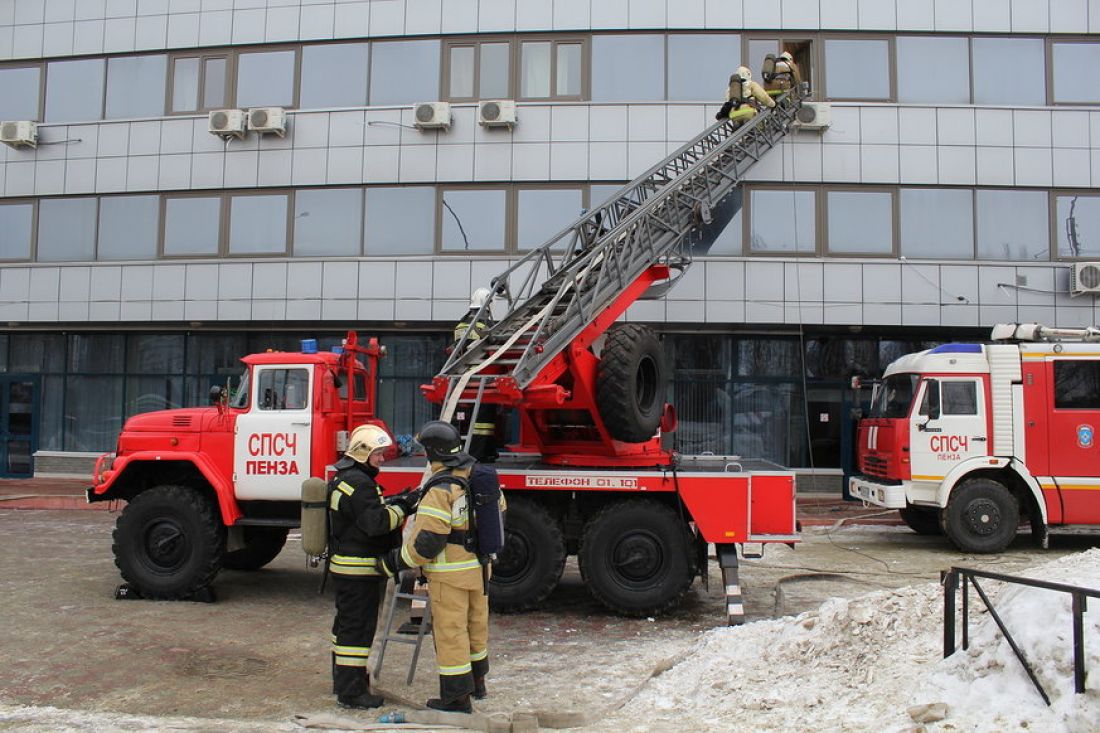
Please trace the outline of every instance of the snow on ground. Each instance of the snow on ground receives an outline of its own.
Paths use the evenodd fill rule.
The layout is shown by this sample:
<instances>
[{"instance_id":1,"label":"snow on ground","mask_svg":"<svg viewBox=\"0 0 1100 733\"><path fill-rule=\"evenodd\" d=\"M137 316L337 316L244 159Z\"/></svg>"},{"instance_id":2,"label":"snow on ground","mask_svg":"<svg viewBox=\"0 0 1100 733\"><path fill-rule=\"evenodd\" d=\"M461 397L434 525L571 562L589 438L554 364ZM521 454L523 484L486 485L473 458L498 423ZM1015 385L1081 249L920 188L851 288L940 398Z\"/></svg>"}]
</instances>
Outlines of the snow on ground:
<instances>
[{"instance_id":1,"label":"snow on ground","mask_svg":"<svg viewBox=\"0 0 1100 733\"><path fill-rule=\"evenodd\" d=\"M914 706L946 702L947 719L926 724L926 731L993 731L1018 730L1081 733L1100 731L1100 601L1093 600L1085 617L1086 670L1090 672L1085 694L1074 695L1071 608L1068 594L979 580L994 601L995 608L1032 665L1053 703L1048 709L981 602L972 591L970 650L959 652L943 660L943 590L937 583L874 593L850 600L830 599L817 610L802 615L708 631L681 662L653 680L619 711L587 731L909 731L921 729L906 710ZM1094 549L1034 568L1024 575L1100 590L1100 550Z\"/></svg>"}]
</instances>

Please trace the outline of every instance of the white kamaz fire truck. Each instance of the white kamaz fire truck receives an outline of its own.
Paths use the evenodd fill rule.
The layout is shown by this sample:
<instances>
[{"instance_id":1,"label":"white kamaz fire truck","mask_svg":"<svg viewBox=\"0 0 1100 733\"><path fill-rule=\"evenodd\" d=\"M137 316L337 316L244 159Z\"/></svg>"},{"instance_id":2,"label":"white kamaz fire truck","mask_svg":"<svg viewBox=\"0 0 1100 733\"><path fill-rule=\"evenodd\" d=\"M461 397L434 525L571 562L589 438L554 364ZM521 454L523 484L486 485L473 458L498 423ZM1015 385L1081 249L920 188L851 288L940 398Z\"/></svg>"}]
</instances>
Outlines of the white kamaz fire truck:
<instances>
[{"instance_id":1,"label":"white kamaz fire truck","mask_svg":"<svg viewBox=\"0 0 1100 733\"><path fill-rule=\"evenodd\" d=\"M1055 329L1034 324L1003 324L993 327L992 344L955 343L904 356L890 365L873 393L870 415L859 422L857 442L859 472L848 482L851 495L873 505L898 509L904 521L919 534L944 533L961 551L981 553L1000 552L1012 542L1023 519L1029 522L1034 538L1045 547L1050 533L1100 533L1100 448L1097 444L1100 410L1100 328Z\"/></svg>"}]
</instances>

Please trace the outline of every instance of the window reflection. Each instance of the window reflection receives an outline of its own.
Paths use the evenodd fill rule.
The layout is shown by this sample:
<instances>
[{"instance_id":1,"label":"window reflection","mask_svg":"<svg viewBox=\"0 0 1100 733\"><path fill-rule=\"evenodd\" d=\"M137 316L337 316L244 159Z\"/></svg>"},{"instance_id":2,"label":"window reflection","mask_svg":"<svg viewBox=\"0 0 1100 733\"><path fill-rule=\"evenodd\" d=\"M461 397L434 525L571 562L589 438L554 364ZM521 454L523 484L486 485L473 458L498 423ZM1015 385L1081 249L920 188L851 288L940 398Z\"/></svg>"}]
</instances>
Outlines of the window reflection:
<instances>
[{"instance_id":1,"label":"window reflection","mask_svg":"<svg viewBox=\"0 0 1100 733\"><path fill-rule=\"evenodd\" d=\"M946 259L972 259L974 250L973 229L973 193L969 190L943 189L902 189L900 193L900 254L910 257Z\"/></svg>"},{"instance_id":2,"label":"window reflection","mask_svg":"<svg viewBox=\"0 0 1100 733\"><path fill-rule=\"evenodd\" d=\"M506 242L505 218L507 190L501 189L457 190L445 190L442 196L442 208L439 214L442 220L442 237L441 248L445 251L469 251L504 250Z\"/></svg>"},{"instance_id":3,"label":"window reflection","mask_svg":"<svg viewBox=\"0 0 1100 733\"><path fill-rule=\"evenodd\" d=\"M158 196L115 196L102 198L99 209L99 236L97 258L103 260L154 259L156 255L160 202Z\"/></svg>"},{"instance_id":4,"label":"window reflection","mask_svg":"<svg viewBox=\"0 0 1100 733\"><path fill-rule=\"evenodd\" d=\"M1022 105L1032 105L1041 106L1046 104L1046 68L1044 40L1036 38L996 38L976 37L971 40L974 84L974 100L975 104Z\"/></svg>"},{"instance_id":5,"label":"window reflection","mask_svg":"<svg viewBox=\"0 0 1100 733\"><path fill-rule=\"evenodd\" d=\"M296 52L292 50L283 51L250 53L241 53L237 59L237 72L236 105L241 108L261 106L294 106ZM210 68L208 64L208 80L210 75Z\"/></svg>"},{"instance_id":6,"label":"window reflection","mask_svg":"<svg viewBox=\"0 0 1100 733\"><path fill-rule=\"evenodd\" d=\"M40 69L36 66L22 67L0 68L0 120L39 120Z\"/></svg>"},{"instance_id":7,"label":"window reflection","mask_svg":"<svg viewBox=\"0 0 1100 733\"><path fill-rule=\"evenodd\" d=\"M887 192L828 191L827 195L828 247L830 252L852 254L889 254L893 252L893 195Z\"/></svg>"},{"instance_id":8,"label":"window reflection","mask_svg":"<svg viewBox=\"0 0 1100 733\"><path fill-rule=\"evenodd\" d=\"M1083 70L1093 70L1100 67L1100 43L1068 42L1052 44L1053 85L1052 96L1054 101L1060 103L1079 103L1092 104L1100 102L1100 76L1094 73L1082 73Z\"/></svg>"},{"instance_id":9,"label":"window reflection","mask_svg":"<svg viewBox=\"0 0 1100 733\"><path fill-rule=\"evenodd\" d=\"M25 259L30 258L31 252L34 206L30 202L14 204L0 204L0 260Z\"/></svg>"},{"instance_id":10,"label":"window reflection","mask_svg":"<svg viewBox=\"0 0 1100 733\"><path fill-rule=\"evenodd\" d=\"M883 40L863 40L827 39L824 44L825 54L826 92L830 98L847 99L885 100L891 97L889 41Z\"/></svg>"},{"instance_id":11,"label":"window reflection","mask_svg":"<svg viewBox=\"0 0 1100 733\"><path fill-rule=\"evenodd\" d=\"M521 47L522 51L521 62L522 71L520 95L525 98L545 98L550 96L550 78L551 42L524 42Z\"/></svg>"},{"instance_id":12,"label":"window reflection","mask_svg":"<svg viewBox=\"0 0 1100 733\"><path fill-rule=\"evenodd\" d=\"M1058 244L1057 249L1059 257L1084 257L1093 258L1100 257L1100 197L1085 195L1059 195L1056 199L1056 219L1055 226Z\"/></svg>"},{"instance_id":13,"label":"window reflection","mask_svg":"<svg viewBox=\"0 0 1100 733\"><path fill-rule=\"evenodd\" d=\"M970 100L970 75L967 38L901 36L896 39L898 101L905 103L941 103L968 104Z\"/></svg>"},{"instance_id":14,"label":"window reflection","mask_svg":"<svg viewBox=\"0 0 1100 733\"><path fill-rule=\"evenodd\" d=\"M977 251L979 259L1029 260L1049 260L1049 239L1048 194L1041 191L978 190L976 195L977 215Z\"/></svg>"},{"instance_id":15,"label":"window reflection","mask_svg":"<svg viewBox=\"0 0 1100 733\"><path fill-rule=\"evenodd\" d=\"M44 199L39 202L38 238L37 257L39 261L87 261L95 259L95 244L97 201L95 197Z\"/></svg>"},{"instance_id":16,"label":"window reflection","mask_svg":"<svg viewBox=\"0 0 1100 733\"><path fill-rule=\"evenodd\" d=\"M55 61L47 64L48 83L46 89L45 120L49 122L69 122L99 120L103 117L105 59L87 59L72 61Z\"/></svg>"},{"instance_id":17,"label":"window reflection","mask_svg":"<svg viewBox=\"0 0 1100 733\"><path fill-rule=\"evenodd\" d=\"M596 35L592 40L591 96L594 102L658 101L665 99L665 63L664 36L644 34L640 35Z\"/></svg>"},{"instance_id":18,"label":"window reflection","mask_svg":"<svg viewBox=\"0 0 1100 733\"><path fill-rule=\"evenodd\" d=\"M304 46L302 50L300 93L299 106L304 109L350 107L365 106L367 102L368 60L368 45L363 43Z\"/></svg>"},{"instance_id":19,"label":"window reflection","mask_svg":"<svg viewBox=\"0 0 1100 733\"><path fill-rule=\"evenodd\" d=\"M163 251L165 255L196 255L217 254L219 250L221 197L215 196L189 196L166 198L163 243Z\"/></svg>"},{"instance_id":20,"label":"window reflection","mask_svg":"<svg viewBox=\"0 0 1100 733\"><path fill-rule=\"evenodd\" d=\"M474 98L475 56L475 50L473 46L455 46L450 49L450 86L449 93L451 98Z\"/></svg>"},{"instance_id":21,"label":"window reflection","mask_svg":"<svg viewBox=\"0 0 1100 733\"><path fill-rule=\"evenodd\" d=\"M811 191L783 190L753 190L751 194L750 239L750 251L771 253L788 252L816 252L815 194Z\"/></svg>"},{"instance_id":22,"label":"window reflection","mask_svg":"<svg viewBox=\"0 0 1100 733\"><path fill-rule=\"evenodd\" d=\"M167 57L163 55L112 57L107 63L106 118L158 117L163 114L167 66Z\"/></svg>"}]
</instances>

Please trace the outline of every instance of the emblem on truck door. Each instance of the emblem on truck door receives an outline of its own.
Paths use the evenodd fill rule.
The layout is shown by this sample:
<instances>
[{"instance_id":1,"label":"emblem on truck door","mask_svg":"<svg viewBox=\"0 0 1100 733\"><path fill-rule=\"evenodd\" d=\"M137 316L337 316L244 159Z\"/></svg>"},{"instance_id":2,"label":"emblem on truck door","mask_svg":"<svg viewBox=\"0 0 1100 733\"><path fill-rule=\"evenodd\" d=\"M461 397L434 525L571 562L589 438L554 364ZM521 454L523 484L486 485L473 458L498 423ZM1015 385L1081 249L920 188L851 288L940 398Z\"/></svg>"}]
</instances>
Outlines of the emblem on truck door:
<instances>
[{"instance_id":1,"label":"emblem on truck door","mask_svg":"<svg viewBox=\"0 0 1100 733\"><path fill-rule=\"evenodd\" d=\"M1092 447L1094 440L1094 428L1090 425L1084 424L1078 426L1076 430L1077 434L1077 444L1080 448L1087 449Z\"/></svg>"}]
</instances>

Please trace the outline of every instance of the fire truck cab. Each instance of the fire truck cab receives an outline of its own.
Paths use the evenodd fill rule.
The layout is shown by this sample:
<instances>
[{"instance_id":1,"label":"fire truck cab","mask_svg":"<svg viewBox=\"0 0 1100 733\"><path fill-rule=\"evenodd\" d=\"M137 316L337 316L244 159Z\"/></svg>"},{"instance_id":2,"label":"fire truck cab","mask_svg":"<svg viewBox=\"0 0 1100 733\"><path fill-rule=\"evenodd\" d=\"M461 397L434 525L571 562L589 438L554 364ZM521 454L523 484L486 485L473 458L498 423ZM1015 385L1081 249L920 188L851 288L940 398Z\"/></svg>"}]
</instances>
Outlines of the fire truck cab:
<instances>
[{"instance_id":1,"label":"fire truck cab","mask_svg":"<svg viewBox=\"0 0 1100 733\"><path fill-rule=\"evenodd\" d=\"M1100 329L1055 329L1032 324L1004 324L994 327L991 344L948 344L902 357L889 366L873 394L870 414L859 423L857 441L859 475L850 478L849 493L869 504L898 509L908 526L922 534L944 533L961 551L981 553L1000 552L1014 539L1022 519L1029 521L1034 538L1045 546L1049 533L1100 532L1100 452L1095 439L1100 423Z\"/></svg>"}]
</instances>

